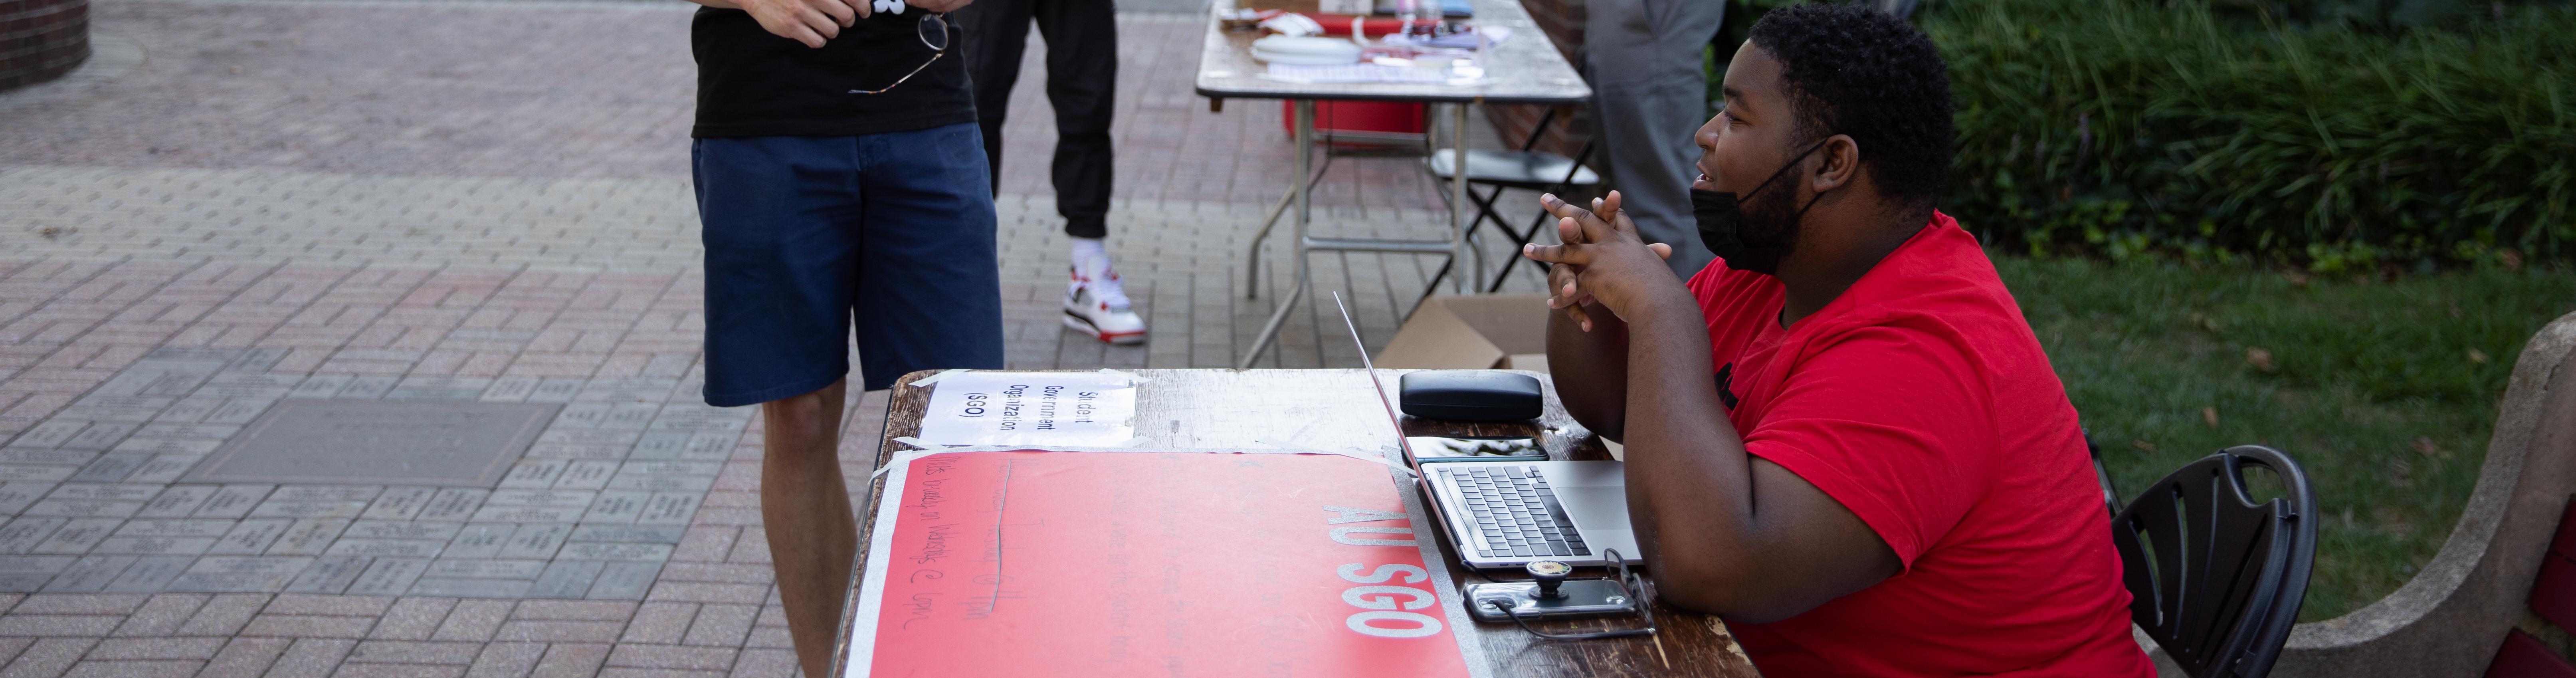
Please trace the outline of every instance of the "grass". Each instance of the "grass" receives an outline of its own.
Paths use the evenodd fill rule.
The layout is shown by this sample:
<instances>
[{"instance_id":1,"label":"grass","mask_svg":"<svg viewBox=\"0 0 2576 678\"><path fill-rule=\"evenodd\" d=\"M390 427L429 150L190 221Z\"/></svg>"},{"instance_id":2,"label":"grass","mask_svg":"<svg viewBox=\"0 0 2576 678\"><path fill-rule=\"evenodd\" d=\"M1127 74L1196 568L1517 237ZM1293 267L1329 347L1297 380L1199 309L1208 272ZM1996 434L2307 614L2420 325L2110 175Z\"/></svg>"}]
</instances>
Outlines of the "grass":
<instances>
[{"instance_id":1,"label":"grass","mask_svg":"<svg viewBox=\"0 0 2576 678\"><path fill-rule=\"evenodd\" d=\"M2230 445L2265 444L2290 454L2308 471L2322 510L2321 541L2301 621L2328 620L2365 606L2398 588L2436 553L2457 520L2481 467L2502 394L2522 346L2541 325L2576 309L2576 269L2541 268L2513 271L2490 265L2463 271L2393 278L2318 277L2237 267L2194 267L2172 262L1998 256L1995 264L2019 301L2104 456L2116 487L2132 495L2178 467Z\"/></svg>"}]
</instances>

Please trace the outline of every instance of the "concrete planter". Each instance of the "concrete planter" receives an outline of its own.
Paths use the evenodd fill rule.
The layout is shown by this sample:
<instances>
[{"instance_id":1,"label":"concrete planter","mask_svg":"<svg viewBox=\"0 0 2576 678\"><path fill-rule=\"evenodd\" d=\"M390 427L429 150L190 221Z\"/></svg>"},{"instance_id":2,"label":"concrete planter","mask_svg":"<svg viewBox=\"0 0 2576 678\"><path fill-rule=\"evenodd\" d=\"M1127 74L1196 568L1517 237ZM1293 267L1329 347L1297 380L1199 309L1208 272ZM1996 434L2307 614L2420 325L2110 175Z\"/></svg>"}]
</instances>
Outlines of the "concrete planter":
<instances>
[{"instance_id":1,"label":"concrete planter","mask_svg":"<svg viewBox=\"0 0 2576 678\"><path fill-rule=\"evenodd\" d=\"M59 78L83 63L91 54L89 39L88 0L0 0L0 92Z\"/></svg>"}]
</instances>

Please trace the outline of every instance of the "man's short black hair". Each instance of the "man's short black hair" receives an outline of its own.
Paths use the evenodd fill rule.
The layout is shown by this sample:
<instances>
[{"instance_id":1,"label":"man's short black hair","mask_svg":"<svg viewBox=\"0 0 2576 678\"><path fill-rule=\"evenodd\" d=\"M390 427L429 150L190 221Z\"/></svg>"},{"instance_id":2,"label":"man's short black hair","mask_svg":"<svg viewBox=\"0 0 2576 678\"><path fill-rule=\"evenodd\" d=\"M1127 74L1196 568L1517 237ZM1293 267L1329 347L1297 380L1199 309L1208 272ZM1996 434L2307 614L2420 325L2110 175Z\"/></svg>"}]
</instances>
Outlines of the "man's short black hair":
<instances>
[{"instance_id":1,"label":"man's short black hair","mask_svg":"<svg viewBox=\"0 0 2576 678\"><path fill-rule=\"evenodd\" d=\"M1799 122L1803 146L1831 134L1848 134L1860 147L1863 167L1870 169L1881 194L1910 209L1929 210L1942 193L1952 161L1956 130L1945 62L1928 36L1903 20L1859 4L1819 3L1785 6L1767 12L1750 30L1749 41L1783 65L1782 80Z\"/></svg>"}]
</instances>

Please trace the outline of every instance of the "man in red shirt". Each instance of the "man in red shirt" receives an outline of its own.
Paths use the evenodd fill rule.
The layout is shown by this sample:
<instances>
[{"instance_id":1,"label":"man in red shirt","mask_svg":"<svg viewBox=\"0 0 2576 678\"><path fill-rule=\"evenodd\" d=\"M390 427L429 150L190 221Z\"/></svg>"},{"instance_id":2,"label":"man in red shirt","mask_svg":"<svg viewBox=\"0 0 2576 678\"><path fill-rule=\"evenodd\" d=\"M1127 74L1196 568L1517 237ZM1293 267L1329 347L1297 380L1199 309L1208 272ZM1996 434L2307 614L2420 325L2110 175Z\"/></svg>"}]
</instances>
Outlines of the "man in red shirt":
<instances>
[{"instance_id":1,"label":"man in red shirt","mask_svg":"<svg viewBox=\"0 0 2576 678\"><path fill-rule=\"evenodd\" d=\"M1661 264L1670 247L1641 242L1613 196L1585 210L1545 196L1567 245L1529 248L1530 258L1553 263L1549 361L1568 410L1591 430L1624 442L1629 505L1644 557L1665 601L1723 616L1767 676L2150 676L2154 670L2129 634L2128 595L2075 414L2035 337L1974 237L1936 209L1955 137L1944 63L1928 39L1904 22L1849 3L1776 8L1757 24L1725 73L1725 108L1696 135L1703 152L1692 193L1704 241L1721 259L1681 284Z\"/></svg>"}]
</instances>

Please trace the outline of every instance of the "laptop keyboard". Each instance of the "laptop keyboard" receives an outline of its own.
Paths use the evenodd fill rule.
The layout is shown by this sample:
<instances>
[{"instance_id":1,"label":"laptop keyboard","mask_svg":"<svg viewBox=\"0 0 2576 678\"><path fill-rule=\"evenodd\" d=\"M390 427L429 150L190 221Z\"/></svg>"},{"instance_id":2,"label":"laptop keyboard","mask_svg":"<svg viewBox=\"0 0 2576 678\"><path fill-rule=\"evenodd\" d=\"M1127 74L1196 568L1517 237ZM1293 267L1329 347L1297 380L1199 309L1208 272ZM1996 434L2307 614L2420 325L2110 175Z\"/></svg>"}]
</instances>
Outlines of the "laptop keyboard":
<instances>
[{"instance_id":1,"label":"laptop keyboard","mask_svg":"<svg viewBox=\"0 0 2576 678\"><path fill-rule=\"evenodd\" d=\"M1478 546L1479 555L1486 558L1517 557L1588 556L1593 555L1564 512L1546 479L1535 469L1513 464L1437 463L1438 471L1452 480L1461 493L1472 524L1483 533L1484 543Z\"/></svg>"}]
</instances>

